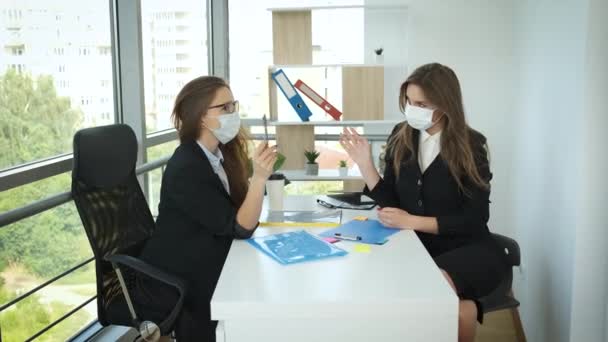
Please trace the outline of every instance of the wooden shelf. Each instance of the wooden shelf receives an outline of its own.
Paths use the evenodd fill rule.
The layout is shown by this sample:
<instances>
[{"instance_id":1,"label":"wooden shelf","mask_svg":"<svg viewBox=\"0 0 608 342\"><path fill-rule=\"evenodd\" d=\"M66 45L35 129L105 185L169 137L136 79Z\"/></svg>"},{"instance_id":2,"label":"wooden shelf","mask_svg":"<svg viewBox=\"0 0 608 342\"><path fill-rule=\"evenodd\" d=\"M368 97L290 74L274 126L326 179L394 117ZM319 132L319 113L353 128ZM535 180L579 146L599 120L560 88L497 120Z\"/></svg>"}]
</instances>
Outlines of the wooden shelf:
<instances>
[{"instance_id":1,"label":"wooden shelf","mask_svg":"<svg viewBox=\"0 0 608 342\"><path fill-rule=\"evenodd\" d=\"M350 168L347 176L340 176L338 169L320 169L319 174L315 176L311 175L306 175L304 170L279 170L278 172L284 174L287 179L291 181L334 181L357 180L361 180L363 179L358 168Z\"/></svg>"},{"instance_id":2,"label":"wooden shelf","mask_svg":"<svg viewBox=\"0 0 608 342\"><path fill-rule=\"evenodd\" d=\"M324 10L347 9L354 9L358 8L365 9L405 9L409 7L406 5L399 5L395 4L391 5L366 5L362 4L358 5L354 4L355 5L336 5L320 6L298 7L276 7L266 9L272 12L284 12L301 11Z\"/></svg>"},{"instance_id":3,"label":"wooden shelf","mask_svg":"<svg viewBox=\"0 0 608 342\"><path fill-rule=\"evenodd\" d=\"M396 125L402 121L396 120L346 120L344 121L310 121L306 122L298 121L269 121L268 124L270 126L311 126L332 127L353 126L357 126L376 125L380 124L385 125Z\"/></svg>"},{"instance_id":4,"label":"wooden shelf","mask_svg":"<svg viewBox=\"0 0 608 342\"><path fill-rule=\"evenodd\" d=\"M356 67L384 67L384 64L278 64L269 66L269 69L272 70L287 68L333 68Z\"/></svg>"},{"instance_id":5,"label":"wooden shelf","mask_svg":"<svg viewBox=\"0 0 608 342\"><path fill-rule=\"evenodd\" d=\"M266 10L273 12L282 12L301 11L322 10L341 9L345 9L364 8L364 5L343 5L341 6L337 5L332 6L321 6L299 7L279 7L269 8Z\"/></svg>"}]
</instances>

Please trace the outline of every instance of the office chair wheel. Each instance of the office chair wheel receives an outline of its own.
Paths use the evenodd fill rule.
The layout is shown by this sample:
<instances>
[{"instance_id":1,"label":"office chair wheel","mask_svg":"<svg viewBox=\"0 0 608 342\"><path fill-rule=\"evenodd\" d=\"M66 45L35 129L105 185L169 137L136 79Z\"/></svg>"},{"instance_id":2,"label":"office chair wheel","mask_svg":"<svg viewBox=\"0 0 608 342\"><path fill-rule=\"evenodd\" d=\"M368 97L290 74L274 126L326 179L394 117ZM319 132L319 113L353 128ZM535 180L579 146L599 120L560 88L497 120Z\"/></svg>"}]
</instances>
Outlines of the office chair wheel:
<instances>
[{"instance_id":1,"label":"office chair wheel","mask_svg":"<svg viewBox=\"0 0 608 342\"><path fill-rule=\"evenodd\" d=\"M139 326L139 331L141 338L141 340L148 342L155 342L159 340L161 336L159 327L154 323L150 321L143 321Z\"/></svg>"}]
</instances>

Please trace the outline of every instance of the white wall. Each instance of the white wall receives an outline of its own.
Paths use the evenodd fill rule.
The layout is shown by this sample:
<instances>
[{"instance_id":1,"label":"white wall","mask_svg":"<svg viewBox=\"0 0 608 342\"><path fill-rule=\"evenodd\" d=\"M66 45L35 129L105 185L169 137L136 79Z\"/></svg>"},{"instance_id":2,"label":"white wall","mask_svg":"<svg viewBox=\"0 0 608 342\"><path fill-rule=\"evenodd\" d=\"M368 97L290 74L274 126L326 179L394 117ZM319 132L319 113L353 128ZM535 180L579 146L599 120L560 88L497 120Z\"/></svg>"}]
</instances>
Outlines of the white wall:
<instances>
[{"instance_id":1,"label":"white wall","mask_svg":"<svg viewBox=\"0 0 608 342\"><path fill-rule=\"evenodd\" d=\"M569 341L574 252L578 214L576 207L580 177L581 120L574 119L581 114L583 99L583 83L587 8L577 0L557 1L522 1L515 26L520 30L518 36L521 70L517 83L519 90L517 96L518 107L513 117L515 134L514 147L512 195L515 235L521 245L524 263L527 268L525 281L516 281L515 291L522 303L521 314L527 336L532 341Z\"/></svg>"},{"instance_id":2,"label":"white wall","mask_svg":"<svg viewBox=\"0 0 608 342\"><path fill-rule=\"evenodd\" d=\"M510 202L506 199L509 192L510 175L507 168L511 163L510 145L512 141L511 120L515 91L514 86L515 61L513 53L513 20L514 6L510 1L494 0L454 0L449 2L437 0L413 0L402 2L408 5L407 40L407 55L406 59L409 73L420 65L432 62L438 62L449 66L454 69L460 80L463 92L466 114L471 126L486 135L490 144L492 169L495 178L492 184L492 202L490 226L493 231L509 235L513 232L510 220ZM376 0L376 4L385 2L380 0Z\"/></svg>"},{"instance_id":3,"label":"white wall","mask_svg":"<svg viewBox=\"0 0 608 342\"><path fill-rule=\"evenodd\" d=\"M608 86L607 22L603 19L608 12L606 0L469 1L409 0L398 1L366 0L369 5L408 5L406 60L409 72L421 64L439 62L452 67L460 78L469 123L488 137L492 155L492 169L494 173L490 227L494 231L515 237L522 249L523 274L515 271L514 293L522 303L520 311L528 341L601 341L608 338L602 324L608 321L608 231L605 205L608 201L608 182L605 177L608 166L606 130L608 123L606 90Z\"/></svg>"},{"instance_id":4,"label":"white wall","mask_svg":"<svg viewBox=\"0 0 608 342\"><path fill-rule=\"evenodd\" d=\"M374 51L376 49L382 47L384 51L382 55L384 68L384 105L385 119L392 120L403 120L404 116L399 109L398 100L400 87L407 76L408 69L407 52L407 21L408 13L407 8L394 6L382 7L375 8L366 8L364 12L364 24L365 30L364 39L365 63L370 64L378 63Z\"/></svg>"},{"instance_id":5,"label":"white wall","mask_svg":"<svg viewBox=\"0 0 608 342\"><path fill-rule=\"evenodd\" d=\"M528 267L526 280L516 283L516 291L524 304L521 311L528 338L533 341L601 341L607 338L603 325L607 318L606 306L608 282L608 231L605 205L608 199L608 183L604 177L608 167L608 155L604 149L608 142L604 131L608 127L606 91L608 87L608 24L603 20L608 11L607 3L601 0L573 1L547 1L522 2L516 26L520 28L521 77L519 123L516 133L515 158L513 165L514 208L516 236L523 245L524 259Z\"/></svg>"},{"instance_id":6,"label":"white wall","mask_svg":"<svg viewBox=\"0 0 608 342\"><path fill-rule=\"evenodd\" d=\"M606 94L608 90L608 24L605 19L608 12L608 1L602 0L589 0L585 66L583 93L583 100L577 118L581 121L580 178L578 190L578 218L574 257L574 267L570 341L608 341L608 308L608 212L605 207L608 202L608 181L605 176L608 169L608 137L605 132L608 127L608 98Z\"/></svg>"},{"instance_id":7,"label":"white wall","mask_svg":"<svg viewBox=\"0 0 608 342\"><path fill-rule=\"evenodd\" d=\"M606 321L607 255L604 246L608 245L605 205L608 187L602 176L606 170L606 139L601 131L607 128L606 101L602 96L607 89L606 24L601 20L608 13L605 0L518 1L468 1L408 0L389 4L408 4L407 41L408 72L422 64L435 61L451 66L460 77L469 123L488 137L492 154L493 184L491 230L517 238L522 248L524 273L516 272L515 293L522 303L520 312L529 341L600 341L604 333L602 323ZM368 0L366 4L388 4L383 0Z\"/></svg>"}]
</instances>

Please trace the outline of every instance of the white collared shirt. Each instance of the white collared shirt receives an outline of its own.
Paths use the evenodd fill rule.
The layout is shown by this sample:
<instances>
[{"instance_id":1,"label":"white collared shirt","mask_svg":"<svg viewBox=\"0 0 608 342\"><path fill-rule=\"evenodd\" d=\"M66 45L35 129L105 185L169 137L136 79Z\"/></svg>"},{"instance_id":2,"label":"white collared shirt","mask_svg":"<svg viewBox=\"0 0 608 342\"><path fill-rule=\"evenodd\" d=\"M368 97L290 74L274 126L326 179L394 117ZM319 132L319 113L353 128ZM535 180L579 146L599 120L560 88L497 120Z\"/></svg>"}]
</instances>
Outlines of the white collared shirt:
<instances>
[{"instance_id":1,"label":"white collared shirt","mask_svg":"<svg viewBox=\"0 0 608 342\"><path fill-rule=\"evenodd\" d=\"M422 173L424 173L429 166L433 161L440 153L440 141L441 131L431 135L424 130L420 131L419 140L418 161Z\"/></svg>"},{"instance_id":2,"label":"white collared shirt","mask_svg":"<svg viewBox=\"0 0 608 342\"><path fill-rule=\"evenodd\" d=\"M216 150L216 154L210 151L201 143L197 141L198 144L201 148L207 157L214 171L220 179L226 191L230 194L230 190L229 185L228 178L224 168L223 167L222 163L224 160L223 154L219 148Z\"/></svg>"}]
</instances>

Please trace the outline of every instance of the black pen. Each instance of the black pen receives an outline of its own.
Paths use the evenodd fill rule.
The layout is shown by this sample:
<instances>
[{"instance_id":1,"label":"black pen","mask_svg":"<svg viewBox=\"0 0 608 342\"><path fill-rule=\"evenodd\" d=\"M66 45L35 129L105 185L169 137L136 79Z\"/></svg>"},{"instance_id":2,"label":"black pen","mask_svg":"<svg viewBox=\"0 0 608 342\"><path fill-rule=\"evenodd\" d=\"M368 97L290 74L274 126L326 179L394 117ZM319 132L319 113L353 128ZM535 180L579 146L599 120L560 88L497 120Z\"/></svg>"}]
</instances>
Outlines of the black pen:
<instances>
[{"instance_id":1,"label":"black pen","mask_svg":"<svg viewBox=\"0 0 608 342\"><path fill-rule=\"evenodd\" d=\"M267 120L266 116L264 113L263 120L264 129L265 139L267 143L268 141L268 137Z\"/></svg>"},{"instance_id":2,"label":"black pen","mask_svg":"<svg viewBox=\"0 0 608 342\"><path fill-rule=\"evenodd\" d=\"M360 241L363 239L359 236L349 236L343 235L340 233L335 233L334 236L339 239L343 240Z\"/></svg>"}]
</instances>

